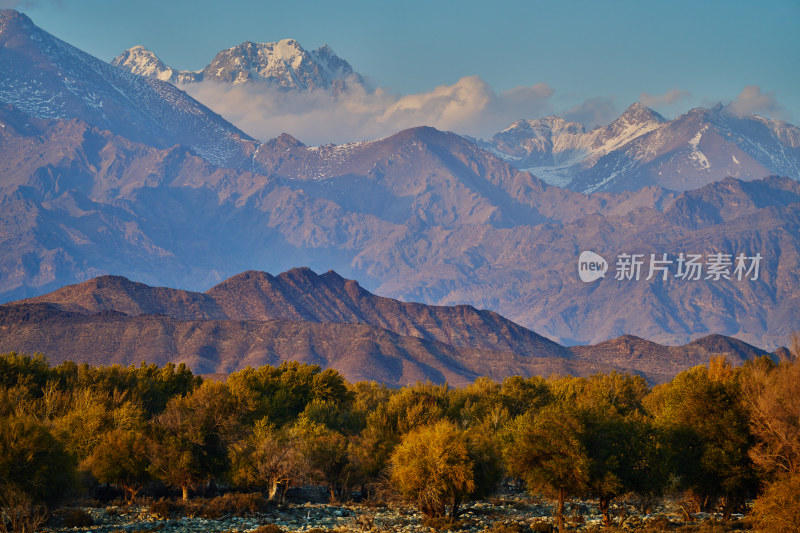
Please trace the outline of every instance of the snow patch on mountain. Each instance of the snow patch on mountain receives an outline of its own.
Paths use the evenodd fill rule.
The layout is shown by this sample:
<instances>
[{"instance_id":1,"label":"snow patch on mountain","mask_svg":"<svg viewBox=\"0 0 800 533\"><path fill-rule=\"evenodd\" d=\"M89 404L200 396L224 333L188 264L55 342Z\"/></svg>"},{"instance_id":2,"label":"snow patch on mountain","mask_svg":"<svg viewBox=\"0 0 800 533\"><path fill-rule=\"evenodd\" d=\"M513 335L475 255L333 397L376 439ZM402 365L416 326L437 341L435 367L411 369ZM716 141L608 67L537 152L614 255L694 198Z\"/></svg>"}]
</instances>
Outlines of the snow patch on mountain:
<instances>
[{"instance_id":1,"label":"snow patch on mountain","mask_svg":"<svg viewBox=\"0 0 800 533\"><path fill-rule=\"evenodd\" d=\"M711 166L707 158L699 148L699 144L702 138L703 133L710 127L707 125L697 132L697 133L688 143L691 149L689 156L689 159L693 161L697 168L708 170Z\"/></svg>"}]
</instances>

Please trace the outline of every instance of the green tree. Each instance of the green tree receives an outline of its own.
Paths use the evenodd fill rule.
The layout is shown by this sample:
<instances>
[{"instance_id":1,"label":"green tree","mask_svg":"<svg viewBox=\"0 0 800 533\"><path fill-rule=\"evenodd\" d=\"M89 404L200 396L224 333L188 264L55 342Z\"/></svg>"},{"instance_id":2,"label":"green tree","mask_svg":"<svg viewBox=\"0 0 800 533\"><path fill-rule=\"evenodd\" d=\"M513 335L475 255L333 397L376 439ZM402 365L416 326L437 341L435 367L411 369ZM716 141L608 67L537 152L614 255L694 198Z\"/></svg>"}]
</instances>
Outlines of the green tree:
<instances>
[{"instance_id":1,"label":"green tree","mask_svg":"<svg viewBox=\"0 0 800 533\"><path fill-rule=\"evenodd\" d=\"M117 485L123 489L132 502L138 492L145 483L151 479L148 469L150 464L147 453L148 449L148 439L142 429L115 429L102 435L99 441L82 465L86 469L100 482Z\"/></svg>"},{"instance_id":2,"label":"green tree","mask_svg":"<svg viewBox=\"0 0 800 533\"><path fill-rule=\"evenodd\" d=\"M557 518L559 531L564 531L564 508L566 498L584 494L589 483L590 461L581 437L584 430L579 414L570 406L553 403L536 412L528 412L515 418L509 425L503 436L503 455L509 473L525 481L529 490L541 492L556 499L557 503Z\"/></svg>"},{"instance_id":3,"label":"green tree","mask_svg":"<svg viewBox=\"0 0 800 533\"><path fill-rule=\"evenodd\" d=\"M352 453L351 441L344 435L323 425L305 418L300 418L292 428L291 433L303 460L303 466L310 481L318 483L328 488L331 501L340 502L347 500L353 487L360 483L360 471Z\"/></svg>"},{"instance_id":4,"label":"green tree","mask_svg":"<svg viewBox=\"0 0 800 533\"><path fill-rule=\"evenodd\" d=\"M612 524L609 512L611 502L617 497L626 493L636 493L644 502L662 493L669 483L669 460L659 434L648 419L640 415L630 415L626 417L598 406L581 412L583 430L580 437L586 452L589 467L587 485L588 491L597 497L599 509L607 526Z\"/></svg>"},{"instance_id":5,"label":"green tree","mask_svg":"<svg viewBox=\"0 0 800 533\"><path fill-rule=\"evenodd\" d=\"M589 467L587 485L588 491L597 498L605 525L611 525L609 510L612 500L622 494L631 492L638 493L644 500L661 492L667 484L669 472L664 466L665 462L664 450L658 434L645 414L642 402L650 389L642 377L623 373L612 372L607 374L596 374L588 378L572 377L562 378L550 381L553 396L563 405L572 405L581 421L580 439L585 449Z\"/></svg>"},{"instance_id":6,"label":"green tree","mask_svg":"<svg viewBox=\"0 0 800 533\"><path fill-rule=\"evenodd\" d=\"M65 450L62 444L51 433L45 425L29 415L0 417L0 486L11 492L26 495L34 501L49 505L60 499L74 483L75 464L72 458Z\"/></svg>"},{"instance_id":7,"label":"green tree","mask_svg":"<svg viewBox=\"0 0 800 533\"><path fill-rule=\"evenodd\" d=\"M164 412L155 418L153 426L153 436L148 455L151 462L150 473L167 484L181 489L184 500L188 499L189 490L204 482L222 476L229 468L228 444L234 437L234 433L238 428L238 413L236 403L224 383L205 382L186 397L170 399Z\"/></svg>"},{"instance_id":8,"label":"green tree","mask_svg":"<svg viewBox=\"0 0 800 533\"><path fill-rule=\"evenodd\" d=\"M500 401L512 418L516 417L530 410L537 410L549 403L552 399L551 388L543 378L536 376L525 378L518 376L512 376L505 379L502 383L500 393Z\"/></svg>"},{"instance_id":9,"label":"green tree","mask_svg":"<svg viewBox=\"0 0 800 533\"><path fill-rule=\"evenodd\" d=\"M699 366L681 373L669 383L656 387L644 402L654 417L656 425L662 429L676 458L674 465L682 487L689 490L700 510L709 511L718 499L722 499L724 519L728 519L733 510L743 504L745 497L757 486L757 476L749 455L754 439L749 427L749 416L743 401L737 372L723 358L713 359L708 366Z\"/></svg>"},{"instance_id":10,"label":"green tree","mask_svg":"<svg viewBox=\"0 0 800 533\"><path fill-rule=\"evenodd\" d=\"M226 383L239 404L246 424L251 425L264 418L279 427L289 424L295 420L313 400L335 403L341 409L346 410L352 401L352 395L347 388L344 378L334 370L330 369L324 371L317 365L309 365L296 362L285 362L277 367L267 365L254 369L249 367L230 375Z\"/></svg>"},{"instance_id":11,"label":"green tree","mask_svg":"<svg viewBox=\"0 0 800 533\"><path fill-rule=\"evenodd\" d=\"M47 359L41 354L30 355L11 352L0 355L0 385L7 387L20 386L26 388L30 393L39 396L50 376L50 368Z\"/></svg>"}]
</instances>

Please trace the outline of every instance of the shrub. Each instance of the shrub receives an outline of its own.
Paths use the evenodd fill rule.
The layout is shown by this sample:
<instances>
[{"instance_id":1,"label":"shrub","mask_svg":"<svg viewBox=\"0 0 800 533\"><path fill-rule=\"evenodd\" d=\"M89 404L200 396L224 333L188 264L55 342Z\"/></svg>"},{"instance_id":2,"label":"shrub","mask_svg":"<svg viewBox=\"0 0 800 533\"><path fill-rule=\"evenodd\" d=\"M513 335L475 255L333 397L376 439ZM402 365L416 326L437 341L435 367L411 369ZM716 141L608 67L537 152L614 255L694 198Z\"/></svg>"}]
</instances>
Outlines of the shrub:
<instances>
[{"instance_id":1,"label":"shrub","mask_svg":"<svg viewBox=\"0 0 800 533\"><path fill-rule=\"evenodd\" d=\"M484 533L528 533L532 530L528 527L517 524L496 524L491 527L484 530Z\"/></svg>"},{"instance_id":2,"label":"shrub","mask_svg":"<svg viewBox=\"0 0 800 533\"><path fill-rule=\"evenodd\" d=\"M404 436L392 455L391 462L391 479L396 489L409 501L413 501L427 517L437 517L445 515L449 505L451 517L457 517L459 505L469 498L489 492L495 485L498 471L495 454L488 453L486 443L480 439L474 438L447 419L435 423L419 427Z\"/></svg>"},{"instance_id":3,"label":"shrub","mask_svg":"<svg viewBox=\"0 0 800 533\"><path fill-rule=\"evenodd\" d=\"M673 528L673 525L667 516L660 515L648 521L646 524L649 530L658 532L669 531Z\"/></svg>"},{"instance_id":4,"label":"shrub","mask_svg":"<svg viewBox=\"0 0 800 533\"><path fill-rule=\"evenodd\" d=\"M798 524L800 524L800 474L786 475L771 483L766 489L756 500L753 507L753 514L755 521L755 529L758 531L780 533L797 531Z\"/></svg>"},{"instance_id":5,"label":"shrub","mask_svg":"<svg viewBox=\"0 0 800 533\"><path fill-rule=\"evenodd\" d=\"M464 521L455 519L447 516L440 517L427 517L422 522L424 526L432 528L438 531L453 531L462 529L464 525Z\"/></svg>"},{"instance_id":6,"label":"shrub","mask_svg":"<svg viewBox=\"0 0 800 533\"><path fill-rule=\"evenodd\" d=\"M0 486L0 532L5 533L28 532L36 531L47 519L47 510L46 506L37 501L17 485L7 484Z\"/></svg>"},{"instance_id":7,"label":"shrub","mask_svg":"<svg viewBox=\"0 0 800 533\"><path fill-rule=\"evenodd\" d=\"M215 498L190 500L184 504L184 511L187 516L215 519L225 516L240 516L251 515L255 513L263 512L269 509L269 504L265 498L259 493L229 493Z\"/></svg>"},{"instance_id":8,"label":"shrub","mask_svg":"<svg viewBox=\"0 0 800 533\"><path fill-rule=\"evenodd\" d=\"M82 509L68 509L64 515L63 522L64 527L71 528L78 528L89 527L95 525L94 519L92 517L89 513Z\"/></svg>"},{"instance_id":9,"label":"shrub","mask_svg":"<svg viewBox=\"0 0 800 533\"><path fill-rule=\"evenodd\" d=\"M256 529L251 531L250 533L283 533L280 527L276 525L272 524L267 524L261 526Z\"/></svg>"},{"instance_id":10,"label":"shrub","mask_svg":"<svg viewBox=\"0 0 800 533\"><path fill-rule=\"evenodd\" d=\"M169 519L179 508L171 501L163 498L150 504L149 509L150 513L161 519Z\"/></svg>"}]
</instances>

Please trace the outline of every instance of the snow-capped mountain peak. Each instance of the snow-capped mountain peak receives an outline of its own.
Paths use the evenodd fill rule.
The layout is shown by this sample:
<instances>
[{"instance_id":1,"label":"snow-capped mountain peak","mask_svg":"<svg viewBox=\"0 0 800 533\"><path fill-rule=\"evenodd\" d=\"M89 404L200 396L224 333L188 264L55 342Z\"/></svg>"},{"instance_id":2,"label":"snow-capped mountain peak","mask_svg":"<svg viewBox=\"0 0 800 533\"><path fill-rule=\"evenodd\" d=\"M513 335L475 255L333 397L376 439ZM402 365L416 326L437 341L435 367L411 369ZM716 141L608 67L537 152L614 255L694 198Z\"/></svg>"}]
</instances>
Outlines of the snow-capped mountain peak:
<instances>
[{"instance_id":1,"label":"snow-capped mountain peak","mask_svg":"<svg viewBox=\"0 0 800 533\"><path fill-rule=\"evenodd\" d=\"M157 79L175 84L197 81L199 73L190 71L181 71L168 66L153 52L141 45L137 45L125 51L112 60L111 64L137 75Z\"/></svg>"},{"instance_id":2,"label":"snow-capped mountain peak","mask_svg":"<svg viewBox=\"0 0 800 533\"><path fill-rule=\"evenodd\" d=\"M635 102L629 106L615 122L626 122L630 124L643 123L660 123L667 122L665 118L655 111L645 106L639 102Z\"/></svg>"},{"instance_id":3,"label":"snow-capped mountain peak","mask_svg":"<svg viewBox=\"0 0 800 533\"><path fill-rule=\"evenodd\" d=\"M116 66L122 66L133 73L139 75L147 77L152 77L168 82L174 71L163 63L154 53L143 46L137 45L125 51L113 60L112 64Z\"/></svg>"},{"instance_id":4,"label":"snow-capped mountain peak","mask_svg":"<svg viewBox=\"0 0 800 533\"><path fill-rule=\"evenodd\" d=\"M339 92L348 84L364 85L364 81L352 68L347 61L341 59L327 44L313 51L305 50L295 39L284 39L279 41L266 43L244 42L236 46L220 51L203 70L196 72L175 69L165 65L151 52L141 47L134 47L122 53L112 63L135 74L176 83L189 83L209 80L237 85L245 83L267 83L281 89L307 91L321 89Z\"/></svg>"},{"instance_id":5,"label":"snow-capped mountain peak","mask_svg":"<svg viewBox=\"0 0 800 533\"><path fill-rule=\"evenodd\" d=\"M629 106L623 114L602 130L602 134L598 135L594 145L596 154L604 155L626 144L634 139L659 128L666 121L659 113L637 102Z\"/></svg>"}]
</instances>

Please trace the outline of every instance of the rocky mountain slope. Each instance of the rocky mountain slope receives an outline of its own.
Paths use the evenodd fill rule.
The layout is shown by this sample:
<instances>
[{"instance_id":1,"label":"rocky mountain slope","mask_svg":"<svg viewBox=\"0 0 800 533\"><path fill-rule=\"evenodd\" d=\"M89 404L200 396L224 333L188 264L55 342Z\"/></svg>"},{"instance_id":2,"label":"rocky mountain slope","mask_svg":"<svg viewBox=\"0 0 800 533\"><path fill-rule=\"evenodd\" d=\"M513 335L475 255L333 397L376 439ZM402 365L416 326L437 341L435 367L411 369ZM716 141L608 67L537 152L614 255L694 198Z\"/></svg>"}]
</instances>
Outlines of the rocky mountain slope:
<instances>
[{"instance_id":1,"label":"rocky mountain slope","mask_svg":"<svg viewBox=\"0 0 800 533\"><path fill-rule=\"evenodd\" d=\"M363 78L353 70L348 62L338 57L329 46L325 45L309 52L293 39L285 39L277 42L267 43L246 42L219 52L207 66L199 71L178 70L167 66L152 52L141 46L135 46L123 52L112 61L113 65L137 75L178 84L206 81L215 81L234 84L261 82L281 89L307 91L318 89L331 90L335 93L344 89L347 84L365 85Z\"/></svg>"},{"instance_id":2,"label":"rocky mountain slope","mask_svg":"<svg viewBox=\"0 0 800 533\"><path fill-rule=\"evenodd\" d=\"M566 121L558 117L517 121L490 139L476 142L517 167L529 171L550 183L581 192L637 190L642 187L655 185L677 191L690 190L727 177L751 181L774 173L800 179L800 129L790 124L757 116L738 117L720 105L708 109L696 108L670 121L636 102L610 125L587 131L582 124Z\"/></svg>"},{"instance_id":3,"label":"rocky mountain slope","mask_svg":"<svg viewBox=\"0 0 800 533\"><path fill-rule=\"evenodd\" d=\"M136 364L143 360L156 363L185 362L197 373L227 373L247 367L295 360L335 368L351 380L376 380L396 386L423 380L463 385L484 374L498 380L512 375L589 374L601 371L621 370L639 373L656 382L667 380L683 369L707 362L711 355L725 355L735 364L767 354L747 344L721 336L705 338L683 347L666 347L629 336L593 346L564 348L492 312L478 310L469 306L442 307L403 302L376 296L332 271L319 275L304 267L273 276L263 272L244 272L202 293L150 286L116 276L103 276L34 298L0 306L0 351L44 352L55 362L66 360L96 364Z\"/></svg>"},{"instance_id":4,"label":"rocky mountain slope","mask_svg":"<svg viewBox=\"0 0 800 533\"><path fill-rule=\"evenodd\" d=\"M78 119L138 142L161 148L182 144L214 164L233 167L241 166L256 147L252 139L209 109L168 83L135 75L112 66L60 40L39 28L25 15L12 10L0 10L0 102L9 104L33 117L49 119Z\"/></svg>"},{"instance_id":5,"label":"rocky mountain slope","mask_svg":"<svg viewBox=\"0 0 800 533\"><path fill-rule=\"evenodd\" d=\"M458 346L495 351L507 351L530 356L564 357L570 355L566 349L490 311L481 311L466 305L445 307L403 302L374 295L361 287L356 281L344 279L332 270L320 275L307 268L294 268L275 277L265 272L249 271L236 275L202 293L150 286L117 276L98 277L83 283L62 288L48 294L18 302L22 304L55 304L61 309L87 314L112 311L132 316L160 314L179 320L296 321L363 324L389 330L402 336L411 336Z\"/></svg>"},{"instance_id":6,"label":"rocky mountain slope","mask_svg":"<svg viewBox=\"0 0 800 533\"><path fill-rule=\"evenodd\" d=\"M382 296L441 305L468 304L495 311L562 344L598 343L627 333L666 344L682 344L712 333L731 335L770 350L785 342L800 323L798 299L800 252L800 184L789 177L726 179L678 193L651 185L631 191L585 194L553 186L458 135L420 127L370 142L310 147L286 134L265 143L230 141L239 155L228 159L237 169L221 167L217 157L192 140L213 117L200 109L196 123L184 113L192 101L169 84L122 72L45 34L19 13L3 12L0 55L8 76L0 80L0 233L0 302L28 297L104 274L118 274L150 284L203 290L237 273L250 270L283 271L302 263L318 271L336 270ZM596 165L620 150L680 128L636 105L618 122L594 136L604 151ZM694 279L680 278L680 255L697 254L706 270L716 258L728 257L727 275ZM766 131L780 141L785 158L791 157L795 130L747 118L749 140ZM607 262L607 275L588 284L578 276L578 258L584 250L597 253ZM674 141L683 148L709 120L726 121L732 132L746 131L723 112L690 112L700 118ZM185 140L148 122L168 101L174 104L164 115L189 130ZM634 254L643 264L640 279L616 278L618 257ZM559 131L559 154L586 149L581 140L567 141L570 127L553 120L550 129ZM737 256L760 257L760 270L738 279L734 272ZM651 259L668 256L668 276L647 276ZM696 145L715 169L705 142L722 129L718 125L702 134ZM763 140L764 155L777 153ZM214 143L235 138L223 133ZM27 95L16 84L30 84Z\"/></svg>"}]
</instances>

